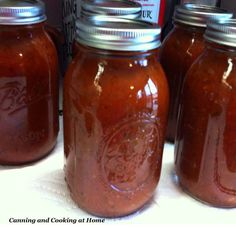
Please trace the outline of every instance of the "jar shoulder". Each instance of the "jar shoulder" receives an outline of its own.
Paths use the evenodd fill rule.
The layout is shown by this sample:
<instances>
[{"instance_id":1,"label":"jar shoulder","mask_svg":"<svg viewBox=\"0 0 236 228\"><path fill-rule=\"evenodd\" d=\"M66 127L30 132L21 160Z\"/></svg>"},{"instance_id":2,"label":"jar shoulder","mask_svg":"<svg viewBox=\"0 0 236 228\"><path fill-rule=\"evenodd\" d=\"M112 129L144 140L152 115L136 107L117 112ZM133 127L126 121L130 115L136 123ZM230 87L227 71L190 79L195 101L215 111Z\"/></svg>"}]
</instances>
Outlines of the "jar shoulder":
<instances>
[{"instance_id":1,"label":"jar shoulder","mask_svg":"<svg viewBox=\"0 0 236 228\"><path fill-rule=\"evenodd\" d=\"M187 75L188 80L198 80L198 81L206 84L208 83L217 84L217 82L220 84L226 82L224 81L228 81L228 83L232 83L236 85L236 53L222 51L211 49L206 48L205 50L195 62L190 69Z\"/></svg>"},{"instance_id":2,"label":"jar shoulder","mask_svg":"<svg viewBox=\"0 0 236 228\"><path fill-rule=\"evenodd\" d=\"M43 29L41 30L43 31L35 33L33 32L23 36L15 34L8 39L6 39L0 35L0 67L1 65L0 73L9 75L5 71L9 72L9 68L12 72L12 74L18 73L19 75L23 74L27 74L25 70L30 68L34 69L40 69L40 71L53 69L54 72L58 66L56 49L55 49L54 45L49 37ZM35 72L37 75L37 70ZM52 73L53 75L57 73Z\"/></svg>"},{"instance_id":3,"label":"jar shoulder","mask_svg":"<svg viewBox=\"0 0 236 228\"><path fill-rule=\"evenodd\" d=\"M193 32L181 29L173 29L163 42L160 52L160 56L161 60L165 60L167 61L175 59L178 63L180 58L181 59L185 59L187 55L190 58L194 58L202 52L204 46L204 42L203 33L197 32Z\"/></svg>"},{"instance_id":4,"label":"jar shoulder","mask_svg":"<svg viewBox=\"0 0 236 228\"><path fill-rule=\"evenodd\" d=\"M7 52L5 53L12 52L16 52L23 49L29 51L31 50L34 51L34 47L38 47L43 52L45 48L54 49L55 49L51 39L44 28L43 26L42 28L32 29L27 28L19 30L15 29L17 30L12 29L8 32L7 30L0 31L0 52Z\"/></svg>"},{"instance_id":5,"label":"jar shoulder","mask_svg":"<svg viewBox=\"0 0 236 228\"><path fill-rule=\"evenodd\" d=\"M68 70L65 80L65 85L79 88L78 92L87 91L88 88L92 89L96 89L96 83L105 90L115 93L119 91L123 91L123 92L132 90L134 88L139 89L143 89L151 80L154 87L160 86L167 87L166 78L161 66L156 57L148 58L126 58L106 57L104 58L79 56L73 61Z\"/></svg>"},{"instance_id":6,"label":"jar shoulder","mask_svg":"<svg viewBox=\"0 0 236 228\"><path fill-rule=\"evenodd\" d=\"M236 58L235 54L228 55L226 52L221 52L213 50L205 50L204 52L192 66L186 75L186 79L184 85L184 91L183 89L184 97L190 98L187 100L194 100L195 105L200 105L204 110L204 107L209 107L217 104L223 107L227 107L227 105L231 100L236 98Z\"/></svg>"}]
</instances>

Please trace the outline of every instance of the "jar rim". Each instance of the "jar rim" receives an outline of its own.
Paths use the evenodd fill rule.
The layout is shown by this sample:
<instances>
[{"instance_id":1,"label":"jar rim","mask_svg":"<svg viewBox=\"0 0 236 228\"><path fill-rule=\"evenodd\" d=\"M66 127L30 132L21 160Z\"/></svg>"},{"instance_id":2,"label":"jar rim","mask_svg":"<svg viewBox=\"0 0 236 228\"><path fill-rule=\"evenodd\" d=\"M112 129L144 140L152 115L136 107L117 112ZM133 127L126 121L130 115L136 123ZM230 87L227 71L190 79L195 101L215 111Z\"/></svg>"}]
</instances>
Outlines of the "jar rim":
<instances>
[{"instance_id":1,"label":"jar rim","mask_svg":"<svg viewBox=\"0 0 236 228\"><path fill-rule=\"evenodd\" d=\"M206 31L204 37L207 41L213 42L219 44L228 46L232 47L236 47L236 19L229 19L225 20L211 21L208 22Z\"/></svg>"},{"instance_id":2,"label":"jar rim","mask_svg":"<svg viewBox=\"0 0 236 228\"><path fill-rule=\"evenodd\" d=\"M206 28L207 26L207 21L217 19L215 20L224 19L229 19L233 17L233 13L231 13L224 9L223 9L213 6L199 4L187 3L180 5L176 6L174 15L173 20L174 22L178 22L182 24L190 25L191 26L202 27Z\"/></svg>"},{"instance_id":3,"label":"jar rim","mask_svg":"<svg viewBox=\"0 0 236 228\"><path fill-rule=\"evenodd\" d=\"M14 0L1 0L0 3L0 25L24 25L31 24L40 23L46 20L47 18L45 12L45 4L40 0L20 0L22 1Z\"/></svg>"},{"instance_id":4,"label":"jar rim","mask_svg":"<svg viewBox=\"0 0 236 228\"><path fill-rule=\"evenodd\" d=\"M98 15L107 15L115 17L120 17L129 19L133 19L137 18L141 16L141 11L142 7L139 3L128 0L82 0L81 5L81 17L90 17Z\"/></svg>"}]
</instances>

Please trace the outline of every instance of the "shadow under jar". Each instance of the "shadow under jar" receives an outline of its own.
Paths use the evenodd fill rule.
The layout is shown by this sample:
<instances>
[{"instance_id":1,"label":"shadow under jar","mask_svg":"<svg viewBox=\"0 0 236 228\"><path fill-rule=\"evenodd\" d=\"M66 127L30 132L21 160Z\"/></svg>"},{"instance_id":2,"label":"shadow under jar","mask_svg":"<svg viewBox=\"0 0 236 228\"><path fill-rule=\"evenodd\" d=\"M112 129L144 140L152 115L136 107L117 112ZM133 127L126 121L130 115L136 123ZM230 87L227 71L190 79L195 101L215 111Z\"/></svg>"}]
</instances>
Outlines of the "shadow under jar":
<instances>
[{"instance_id":1,"label":"shadow under jar","mask_svg":"<svg viewBox=\"0 0 236 228\"><path fill-rule=\"evenodd\" d=\"M58 132L58 67L56 51L54 46L44 29L44 25L46 18L43 2L31 0L24 1L11 0L4 0L0 2L0 139L0 165L19 165L35 161L47 155L52 150L55 145Z\"/></svg>"},{"instance_id":2,"label":"shadow under jar","mask_svg":"<svg viewBox=\"0 0 236 228\"><path fill-rule=\"evenodd\" d=\"M166 38L163 43L160 52L160 62L166 74L170 90L170 106L167 130L167 140L174 142L176 134L178 113L180 100L180 94L186 73L195 60L197 59L204 49L204 40L203 36L206 28L207 22L210 19L232 18L233 14L229 13L225 10L216 7L190 4L185 4L176 7L173 20L174 24L174 28Z\"/></svg>"},{"instance_id":3,"label":"shadow under jar","mask_svg":"<svg viewBox=\"0 0 236 228\"><path fill-rule=\"evenodd\" d=\"M236 125L235 121L236 117L236 20L226 20L222 21L209 23L205 36L206 40L206 47L203 53L190 69L186 76L183 91L183 97L180 108L180 116L175 148L176 156L176 171L180 184L189 194L198 199L211 205L219 207L236 207Z\"/></svg>"},{"instance_id":4,"label":"shadow under jar","mask_svg":"<svg viewBox=\"0 0 236 228\"><path fill-rule=\"evenodd\" d=\"M127 215L143 207L151 198L159 181L162 161L162 156L165 137L165 130L167 118L169 93L167 82L163 71L157 59L158 51L160 44L160 28L149 23L131 20L99 17L93 23L94 25L79 21L77 23L78 29L77 40L80 44L79 54L72 62L66 75L64 86L64 135L66 164L65 169L66 179L73 199L80 207L93 214L105 217L115 217Z\"/></svg>"}]
</instances>

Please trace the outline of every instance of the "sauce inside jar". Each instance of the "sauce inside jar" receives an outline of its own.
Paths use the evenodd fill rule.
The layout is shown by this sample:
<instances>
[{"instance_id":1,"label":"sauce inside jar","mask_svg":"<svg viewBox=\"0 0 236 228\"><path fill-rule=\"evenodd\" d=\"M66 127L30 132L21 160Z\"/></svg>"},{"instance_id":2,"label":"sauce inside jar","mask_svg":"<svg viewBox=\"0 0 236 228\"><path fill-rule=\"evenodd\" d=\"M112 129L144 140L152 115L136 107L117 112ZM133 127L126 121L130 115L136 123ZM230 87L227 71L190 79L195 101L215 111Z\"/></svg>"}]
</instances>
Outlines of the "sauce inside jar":
<instances>
[{"instance_id":1,"label":"sauce inside jar","mask_svg":"<svg viewBox=\"0 0 236 228\"><path fill-rule=\"evenodd\" d=\"M180 184L186 191L194 197L213 206L222 207L236 207L236 145L235 141L236 127L234 119L236 118L236 72L235 68L236 62L236 31L235 20L226 20L223 22L210 22L205 35L207 41L205 49L203 53L193 65L187 74L183 89L180 110L180 116L175 148L176 156L176 170Z\"/></svg>"},{"instance_id":2,"label":"sauce inside jar","mask_svg":"<svg viewBox=\"0 0 236 228\"><path fill-rule=\"evenodd\" d=\"M0 14L1 18L0 25L0 135L1 139L0 144L0 164L5 165L19 165L35 161L47 155L52 150L55 145L58 132L58 89L57 85L58 77L58 67L56 51L54 46L47 34L44 28L44 22L46 18L44 12L44 7L41 2L33 1L20 1L6 1L0 1ZM18 14L21 10L25 12L25 18ZM9 11L14 5L14 10Z\"/></svg>"},{"instance_id":3,"label":"sauce inside jar","mask_svg":"<svg viewBox=\"0 0 236 228\"><path fill-rule=\"evenodd\" d=\"M118 20L120 30L114 31L104 41L103 36L90 43L90 38L95 36L87 31L87 36L82 35L90 25L80 21L80 35L89 39L84 41L80 36L79 53L70 66L65 79L64 94L64 130L66 165L65 170L67 182L73 199L80 207L93 214L105 217L116 217L126 215L138 210L151 199L160 177L161 166L168 106L168 88L166 79L162 69L156 58L158 53L160 29L152 27L148 23L129 20ZM96 34L102 34L103 30L113 31L109 28L116 28L116 21L107 24L105 20L103 25L98 26ZM153 39L150 43L134 41L136 36L141 34L147 38ZM131 34L127 39L120 39L120 36L124 35L126 30L130 30ZM105 41L111 45L103 45Z\"/></svg>"},{"instance_id":4,"label":"sauce inside jar","mask_svg":"<svg viewBox=\"0 0 236 228\"><path fill-rule=\"evenodd\" d=\"M204 48L204 40L203 36L206 28L207 20L214 18L231 18L233 15L222 9L214 7L208 6L204 6L192 4L181 5L176 7L174 18L174 28L166 38L163 43L160 53L160 61L166 74L168 82L170 89L170 106L168 123L167 130L167 140L174 142L176 134L177 122L180 99L180 95L185 76L188 70L193 63L199 56L202 52Z\"/></svg>"}]
</instances>

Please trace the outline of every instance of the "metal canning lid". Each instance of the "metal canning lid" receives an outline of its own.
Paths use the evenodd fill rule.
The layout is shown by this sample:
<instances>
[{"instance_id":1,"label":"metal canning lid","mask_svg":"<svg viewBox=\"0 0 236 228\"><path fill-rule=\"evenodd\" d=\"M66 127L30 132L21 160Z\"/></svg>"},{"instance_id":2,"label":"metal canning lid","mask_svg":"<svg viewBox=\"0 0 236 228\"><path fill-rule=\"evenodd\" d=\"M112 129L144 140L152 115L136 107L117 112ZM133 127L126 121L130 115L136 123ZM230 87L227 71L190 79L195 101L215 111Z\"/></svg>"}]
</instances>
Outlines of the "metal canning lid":
<instances>
[{"instance_id":1,"label":"metal canning lid","mask_svg":"<svg viewBox=\"0 0 236 228\"><path fill-rule=\"evenodd\" d=\"M43 2L39 0L1 0L0 3L0 24L3 25L22 25L39 23L44 21L47 19L45 13L45 6Z\"/></svg>"},{"instance_id":2,"label":"metal canning lid","mask_svg":"<svg viewBox=\"0 0 236 228\"><path fill-rule=\"evenodd\" d=\"M157 48L161 45L160 38L161 30L158 25L147 22L136 20L127 19L110 17L104 16L97 16L93 23L83 20L77 20L76 25L77 26L76 37L77 42L81 43L81 44L100 49L108 50L123 51L144 51L151 50Z\"/></svg>"},{"instance_id":3,"label":"metal canning lid","mask_svg":"<svg viewBox=\"0 0 236 228\"><path fill-rule=\"evenodd\" d=\"M236 19L227 19L229 20L210 21L208 22L206 31L204 36L207 41L213 42L215 43L233 47L236 47Z\"/></svg>"},{"instance_id":4,"label":"metal canning lid","mask_svg":"<svg viewBox=\"0 0 236 228\"><path fill-rule=\"evenodd\" d=\"M223 19L229 19L233 17L233 14L228 12L228 11L217 7L204 5L192 4L184 4L176 7L173 19L174 22L178 22L182 24L191 25L189 26L206 27L207 25L207 21L211 19L211 20L218 19L216 20Z\"/></svg>"},{"instance_id":5,"label":"metal canning lid","mask_svg":"<svg viewBox=\"0 0 236 228\"><path fill-rule=\"evenodd\" d=\"M137 18L141 16L141 10L142 8L140 4L129 0L82 0L81 7L81 17L89 17L97 15L104 15L116 17L120 17L129 19L133 19Z\"/></svg>"}]
</instances>

